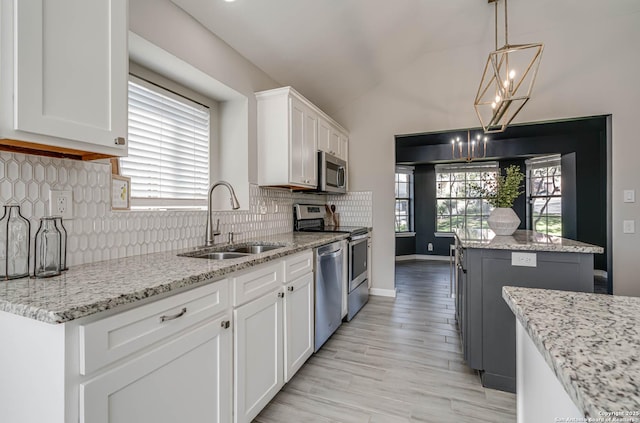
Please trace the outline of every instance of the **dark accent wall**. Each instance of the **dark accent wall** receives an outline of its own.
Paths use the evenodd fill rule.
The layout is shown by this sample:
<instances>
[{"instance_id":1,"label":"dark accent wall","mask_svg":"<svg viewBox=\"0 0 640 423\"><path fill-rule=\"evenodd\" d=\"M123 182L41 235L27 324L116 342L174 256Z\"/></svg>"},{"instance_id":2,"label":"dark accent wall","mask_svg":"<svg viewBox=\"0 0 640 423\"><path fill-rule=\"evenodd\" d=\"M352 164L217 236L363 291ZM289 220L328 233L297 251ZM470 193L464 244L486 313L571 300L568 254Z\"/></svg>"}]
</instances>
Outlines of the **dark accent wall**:
<instances>
[{"instance_id":1,"label":"dark accent wall","mask_svg":"<svg viewBox=\"0 0 640 423\"><path fill-rule=\"evenodd\" d=\"M501 169L515 163L524 170L524 161L528 158L541 155L562 154L563 173L563 213L564 237L605 247L605 254L595 255L595 269L607 270L607 116L594 117L567 121L509 127L504 133L492 134L487 150L487 160L499 160ZM421 134L396 137L396 163L415 165L415 202L416 254L449 255L450 238L435 238L435 175L434 164L451 162L451 147L448 141L455 135L461 135L463 131L450 131L445 133ZM521 228L526 228L526 199L524 195L514 203L514 209L522 221ZM434 252L427 252L428 242L434 242Z\"/></svg>"},{"instance_id":2,"label":"dark accent wall","mask_svg":"<svg viewBox=\"0 0 640 423\"><path fill-rule=\"evenodd\" d=\"M415 239L414 235L409 237L396 237L395 240L396 245L395 254L396 256L411 255L416 254L415 243Z\"/></svg>"}]
</instances>

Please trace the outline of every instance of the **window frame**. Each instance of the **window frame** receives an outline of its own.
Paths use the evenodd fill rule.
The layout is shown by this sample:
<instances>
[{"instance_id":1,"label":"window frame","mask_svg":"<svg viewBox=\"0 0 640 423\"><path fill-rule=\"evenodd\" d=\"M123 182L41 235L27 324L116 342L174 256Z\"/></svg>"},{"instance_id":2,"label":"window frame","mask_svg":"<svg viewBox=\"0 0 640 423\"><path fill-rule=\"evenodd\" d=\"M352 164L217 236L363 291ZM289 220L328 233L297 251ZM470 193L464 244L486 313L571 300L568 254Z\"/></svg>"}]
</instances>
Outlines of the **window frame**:
<instances>
[{"instance_id":1,"label":"window frame","mask_svg":"<svg viewBox=\"0 0 640 423\"><path fill-rule=\"evenodd\" d=\"M527 209L527 226L532 230L538 232L535 226L534 221L535 214L533 208L535 199L553 199L555 198L560 200L560 212L559 216L560 224L559 232L549 233L549 210L547 209L544 214L546 222L546 231L538 231L541 233L557 236L562 236L563 219L562 212L562 175L561 154L554 154L556 155L543 156L530 159L525 161L527 178L526 183ZM533 172L537 169L546 168L548 169L554 167L559 168L559 175L553 174L551 177L560 177L559 192L556 194L534 195L532 186L534 177ZM549 180L550 176L548 174L544 177Z\"/></svg>"},{"instance_id":2,"label":"window frame","mask_svg":"<svg viewBox=\"0 0 640 423\"><path fill-rule=\"evenodd\" d=\"M482 179L474 180L469 180L467 176L470 173L482 173L486 172L493 173L496 177L500 172L499 163L496 161L487 162L465 163L464 164L456 163L443 164L435 165L435 189L436 193L435 210L435 226L436 232L443 232L441 233L453 232L461 226L454 224L454 216L458 223L462 217L463 227L469 229L468 221L470 216L479 217L479 228L472 229L488 229L487 219L494 208L479 194L473 196L469 195L470 191L469 184L477 181L481 183ZM464 201L464 213L453 214L453 209L450 205L448 216L449 221L448 230L439 226L440 220L445 214L439 213L439 205L442 201L451 203L460 201ZM464 196L452 196L452 182L464 183L463 189L464 191ZM468 214L467 212L470 201L480 201L479 205L480 214ZM438 194L442 191L437 187L440 182L449 182L449 196L442 196ZM452 180L450 175L464 173L464 181ZM441 180L438 175L447 172L450 176L448 180Z\"/></svg>"},{"instance_id":3,"label":"window frame","mask_svg":"<svg viewBox=\"0 0 640 423\"><path fill-rule=\"evenodd\" d=\"M396 235L400 236L413 234L414 228L414 166L396 166L394 177L394 190L396 195L398 192L398 186L400 183L407 184L407 197L395 197L394 206L394 227ZM406 213L407 219L407 229L399 231L398 228L398 220L397 207L398 201L407 201L407 209ZM402 182L397 179L400 174L408 175L408 182Z\"/></svg>"},{"instance_id":4,"label":"window frame","mask_svg":"<svg viewBox=\"0 0 640 423\"><path fill-rule=\"evenodd\" d=\"M210 115L209 126L209 153L208 157L209 169L207 173L208 186L213 180L217 180L217 166L212 165L216 158L216 153L219 149L219 118L218 114L219 106L218 101L180 84L134 62L130 62L129 80L133 79L136 83L140 82L151 89L155 87L167 91L173 95L193 102L209 108ZM165 210L169 209L182 210L207 210L207 199L172 199L131 197L131 210Z\"/></svg>"}]
</instances>

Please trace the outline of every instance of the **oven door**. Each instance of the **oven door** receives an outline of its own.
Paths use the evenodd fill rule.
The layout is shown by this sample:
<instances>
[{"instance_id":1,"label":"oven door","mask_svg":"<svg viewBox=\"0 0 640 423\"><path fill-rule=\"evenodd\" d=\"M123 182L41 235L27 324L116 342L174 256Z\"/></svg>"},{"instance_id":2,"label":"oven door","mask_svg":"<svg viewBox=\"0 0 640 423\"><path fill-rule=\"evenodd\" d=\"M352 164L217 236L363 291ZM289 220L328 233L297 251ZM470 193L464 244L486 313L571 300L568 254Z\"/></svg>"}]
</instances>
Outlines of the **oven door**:
<instances>
[{"instance_id":1,"label":"oven door","mask_svg":"<svg viewBox=\"0 0 640 423\"><path fill-rule=\"evenodd\" d=\"M368 260L368 235L363 235L352 238L349 244L349 294L358 287L358 286L367 280Z\"/></svg>"}]
</instances>

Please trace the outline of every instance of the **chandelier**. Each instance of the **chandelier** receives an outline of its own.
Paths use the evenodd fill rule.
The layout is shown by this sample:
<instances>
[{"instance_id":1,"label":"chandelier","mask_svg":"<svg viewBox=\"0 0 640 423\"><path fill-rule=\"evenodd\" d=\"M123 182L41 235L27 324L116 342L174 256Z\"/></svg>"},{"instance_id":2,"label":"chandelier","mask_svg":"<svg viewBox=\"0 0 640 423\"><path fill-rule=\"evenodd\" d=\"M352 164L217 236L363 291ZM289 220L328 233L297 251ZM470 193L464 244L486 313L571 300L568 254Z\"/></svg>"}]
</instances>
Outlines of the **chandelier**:
<instances>
[{"instance_id":1,"label":"chandelier","mask_svg":"<svg viewBox=\"0 0 640 423\"><path fill-rule=\"evenodd\" d=\"M452 158L456 160L463 160L469 163L475 159L485 158L486 154L488 137L486 136L483 137L479 134L477 134L475 139L471 140L470 130L467 135L466 148L463 148L463 141L458 137L451 140L452 152ZM466 149L466 153L462 152ZM482 141L482 148L480 145Z\"/></svg>"},{"instance_id":2,"label":"chandelier","mask_svg":"<svg viewBox=\"0 0 640 423\"><path fill-rule=\"evenodd\" d=\"M508 39L507 0L504 0L504 20L505 26L504 33L505 43L503 47L498 48L498 0L488 0L495 5L495 50L489 54L474 103L475 110L485 133L503 132L529 99L535 82L544 46L542 43L510 45Z\"/></svg>"}]
</instances>

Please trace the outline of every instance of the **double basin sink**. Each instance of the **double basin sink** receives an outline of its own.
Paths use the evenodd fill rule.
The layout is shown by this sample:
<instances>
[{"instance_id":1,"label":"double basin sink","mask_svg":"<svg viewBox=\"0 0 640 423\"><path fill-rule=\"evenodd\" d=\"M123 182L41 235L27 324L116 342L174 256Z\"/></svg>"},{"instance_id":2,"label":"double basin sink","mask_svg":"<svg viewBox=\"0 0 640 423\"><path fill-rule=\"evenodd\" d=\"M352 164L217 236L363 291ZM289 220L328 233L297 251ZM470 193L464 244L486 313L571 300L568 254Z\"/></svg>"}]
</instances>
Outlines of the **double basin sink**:
<instances>
[{"instance_id":1,"label":"double basin sink","mask_svg":"<svg viewBox=\"0 0 640 423\"><path fill-rule=\"evenodd\" d=\"M285 245L266 245L256 244L246 245L240 244L238 245L230 245L222 247L206 247L186 253L178 254L178 255L183 257L200 258L215 260L235 259L265 252L285 247Z\"/></svg>"}]
</instances>

